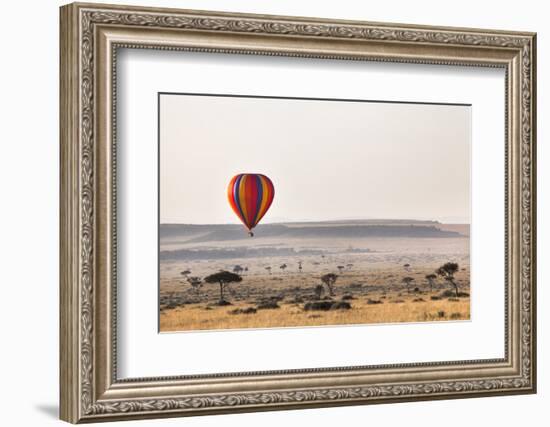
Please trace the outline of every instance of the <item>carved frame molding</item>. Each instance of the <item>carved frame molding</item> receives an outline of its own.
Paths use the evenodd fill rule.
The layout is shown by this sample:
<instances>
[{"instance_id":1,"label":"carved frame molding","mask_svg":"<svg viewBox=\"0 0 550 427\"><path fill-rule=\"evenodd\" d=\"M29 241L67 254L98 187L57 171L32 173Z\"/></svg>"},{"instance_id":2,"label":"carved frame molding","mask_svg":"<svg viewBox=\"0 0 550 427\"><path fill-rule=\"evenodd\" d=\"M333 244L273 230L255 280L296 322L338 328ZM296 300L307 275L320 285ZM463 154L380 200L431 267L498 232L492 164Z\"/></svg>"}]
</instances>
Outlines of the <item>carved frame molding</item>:
<instances>
[{"instance_id":1,"label":"carved frame molding","mask_svg":"<svg viewBox=\"0 0 550 427\"><path fill-rule=\"evenodd\" d=\"M61 295L61 419L73 422L201 414L476 396L504 393L533 393L536 387L535 280L535 34L313 19L84 4L71 4L61 8ZM506 356L503 360L450 362L373 367L359 367L216 375L200 377L148 378L125 381L116 379L116 237L116 187L113 176L116 169L116 154L113 148L116 131L116 50L121 47L308 57L338 59L503 67L507 73L507 211L507 305ZM202 382L210 391L192 389ZM266 386L265 378L274 380Z\"/></svg>"}]
</instances>

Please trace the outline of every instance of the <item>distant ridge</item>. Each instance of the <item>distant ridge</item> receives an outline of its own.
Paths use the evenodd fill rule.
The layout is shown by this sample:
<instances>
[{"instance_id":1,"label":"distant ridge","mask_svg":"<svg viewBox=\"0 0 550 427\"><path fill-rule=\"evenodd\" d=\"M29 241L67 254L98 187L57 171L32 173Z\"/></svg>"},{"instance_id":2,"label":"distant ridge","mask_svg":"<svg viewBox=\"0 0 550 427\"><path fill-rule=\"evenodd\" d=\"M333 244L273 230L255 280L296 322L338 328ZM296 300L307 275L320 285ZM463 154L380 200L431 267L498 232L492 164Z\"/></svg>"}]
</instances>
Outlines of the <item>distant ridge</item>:
<instances>
[{"instance_id":1,"label":"distant ridge","mask_svg":"<svg viewBox=\"0 0 550 427\"><path fill-rule=\"evenodd\" d=\"M299 225L303 226L316 225L329 225L333 224L348 225L398 225L441 225L440 221L432 220L395 219L343 219L339 220L309 221L279 221L260 225ZM236 226L240 226L240 224L199 224L177 223L171 223L161 223L161 226L168 226L205 227L215 227Z\"/></svg>"},{"instance_id":2,"label":"distant ridge","mask_svg":"<svg viewBox=\"0 0 550 427\"><path fill-rule=\"evenodd\" d=\"M369 237L384 238L410 237L415 238L439 238L466 237L459 232L440 228L441 224L435 221L385 220L360 220L356 221L334 221L318 222L261 224L254 229L256 239L265 238L280 238L284 239L303 238L313 239L318 238L365 238ZM159 239L169 241L176 240L187 243L198 243L220 241L245 240L249 238L240 224L220 224L204 225L182 224L161 224L159 228Z\"/></svg>"}]
</instances>

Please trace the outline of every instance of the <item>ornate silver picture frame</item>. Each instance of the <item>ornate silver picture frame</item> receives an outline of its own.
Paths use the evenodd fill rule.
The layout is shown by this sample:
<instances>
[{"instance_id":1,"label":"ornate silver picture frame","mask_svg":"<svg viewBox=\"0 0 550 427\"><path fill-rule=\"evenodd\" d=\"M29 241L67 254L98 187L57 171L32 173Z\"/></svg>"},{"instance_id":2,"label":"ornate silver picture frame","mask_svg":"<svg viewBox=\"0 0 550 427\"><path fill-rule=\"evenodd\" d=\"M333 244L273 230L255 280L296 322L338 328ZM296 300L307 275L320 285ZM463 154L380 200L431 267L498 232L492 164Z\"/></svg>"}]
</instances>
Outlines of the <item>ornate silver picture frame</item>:
<instances>
[{"instance_id":1,"label":"ornate silver picture frame","mask_svg":"<svg viewBox=\"0 0 550 427\"><path fill-rule=\"evenodd\" d=\"M60 68L61 203L60 236L60 418L71 423L272 410L531 393L536 392L536 149L536 35L532 33L345 21L77 3L61 7ZM117 52L121 49L142 49L344 60L501 68L506 74L502 95L505 100L505 174L501 177L505 185L505 255L504 358L334 367L145 378L119 378L117 371L117 288L116 129L117 121L116 72Z\"/></svg>"}]
</instances>

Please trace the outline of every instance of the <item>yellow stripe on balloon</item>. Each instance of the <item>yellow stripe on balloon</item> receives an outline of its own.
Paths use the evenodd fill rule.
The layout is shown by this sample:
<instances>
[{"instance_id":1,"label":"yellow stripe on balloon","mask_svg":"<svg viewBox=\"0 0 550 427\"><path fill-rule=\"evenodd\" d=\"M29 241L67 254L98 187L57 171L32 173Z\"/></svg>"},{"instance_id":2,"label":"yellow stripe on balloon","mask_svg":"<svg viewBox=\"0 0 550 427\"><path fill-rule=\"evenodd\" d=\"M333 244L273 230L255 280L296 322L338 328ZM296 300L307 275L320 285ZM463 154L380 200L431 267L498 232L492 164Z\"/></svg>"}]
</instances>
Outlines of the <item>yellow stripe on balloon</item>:
<instances>
[{"instance_id":1,"label":"yellow stripe on balloon","mask_svg":"<svg viewBox=\"0 0 550 427\"><path fill-rule=\"evenodd\" d=\"M244 217L245 223L248 223L248 219L247 208L245 193L245 182L248 177L247 175L243 175L239 184L239 193L238 191L239 201L240 207Z\"/></svg>"},{"instance_id":2,"label":"yellow stripe on balloon","mask_svg":"<svg viewBox=\"0 0 550 427\"><path fill-rule=\"evenodd\" d=\"M260 179L262 187L262 199L261 203L260 208L257 214L256 221L258 221L264 214L266 210L268 201L268 187L266 181L266 179L262 176L260 176Z\"/></svg>"}]
</instances>

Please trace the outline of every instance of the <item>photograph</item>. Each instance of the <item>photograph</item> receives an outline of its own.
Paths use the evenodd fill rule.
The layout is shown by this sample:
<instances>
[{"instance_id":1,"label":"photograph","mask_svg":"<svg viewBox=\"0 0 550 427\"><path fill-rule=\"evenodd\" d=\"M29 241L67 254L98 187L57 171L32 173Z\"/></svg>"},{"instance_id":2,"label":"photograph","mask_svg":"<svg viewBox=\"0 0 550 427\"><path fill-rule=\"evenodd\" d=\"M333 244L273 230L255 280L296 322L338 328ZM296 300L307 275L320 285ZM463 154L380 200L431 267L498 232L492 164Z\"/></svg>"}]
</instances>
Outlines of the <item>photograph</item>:
<instances>
[{"instance_id":1,"label":"photograph","mask_svg":"<svg viewBox=\"0 0 550 427\"><path fill-rule=\"evenodd\" d=\"M397 101L180 93L158 93L159 194L159 331L164 332L420 322L463 321L470 320L471 105Z\"/></svg>"}]
</instances>

